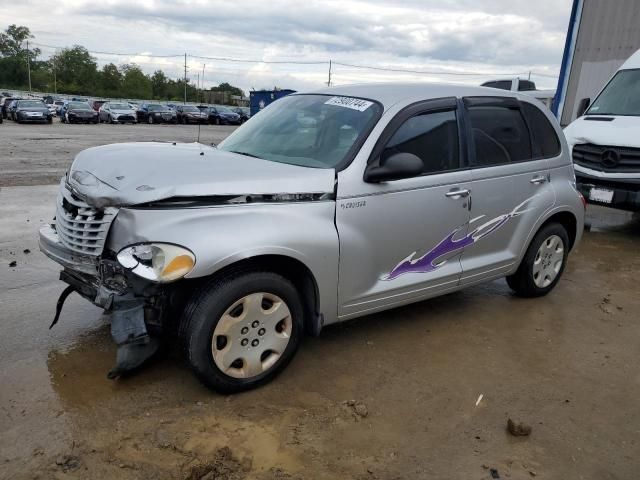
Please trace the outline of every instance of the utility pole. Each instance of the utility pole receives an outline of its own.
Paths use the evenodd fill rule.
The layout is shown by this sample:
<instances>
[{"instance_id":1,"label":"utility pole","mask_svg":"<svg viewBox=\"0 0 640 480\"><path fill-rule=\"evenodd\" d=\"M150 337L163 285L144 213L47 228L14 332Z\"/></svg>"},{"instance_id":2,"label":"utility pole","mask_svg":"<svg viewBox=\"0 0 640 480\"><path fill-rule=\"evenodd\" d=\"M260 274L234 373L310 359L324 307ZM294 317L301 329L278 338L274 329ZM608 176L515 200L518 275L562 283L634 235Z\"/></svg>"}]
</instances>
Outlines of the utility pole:
<instances>
[{"instance_id":1,"label":"utility pole","mask_svg":"<svg viewBox=\"0 0 640 480\"><path fill-rule=\"evenodd\" d=\"M187 100L187 55L185 52L184 57L184 104L186 104Z\"/></svg>"},{"instance_id":2,"label":"utility pole","mask_svg":"<svg viewBox=\"0 0 640 480\"><path fill-rule=\"evenodd\" d=\"M31 94L32 89L31 82L31 78L30 65L29 44L27 39L26 43L27 57L28 74L29 92Z\"/></svg>"},{"instance_id":3,"label":"utility pole","mask_svg":"<svg viewBox=\"0 0 640 480\"><path fill-rule=\"evenodd\" d=\"M333 61L329 60L329 66L328 77L327 86L330 86L331 82L332 66L332 62Z\"/></svg>"},{"instance_id":4,"label":"utility pole","mask_svg":"<svg viewBox=\"0 0 640 480\"><path fill-rule=\"evenodd\" d=\"M53 67L54 85L54 92L57 96L57 87L56 72L56 68L55 55L54 53L53 60Z\"/></svg>"},{"instance_id":5,"label":"utility pole","mask_svg":"<svg viewBox=\"0 0 640 480\"><path fill-rule=\"evenodd\" d=\"M204 73L206 64L203 64L201 80L201 85L202 99L202 103L204 103Z\"/></svg>"}]
</instances>

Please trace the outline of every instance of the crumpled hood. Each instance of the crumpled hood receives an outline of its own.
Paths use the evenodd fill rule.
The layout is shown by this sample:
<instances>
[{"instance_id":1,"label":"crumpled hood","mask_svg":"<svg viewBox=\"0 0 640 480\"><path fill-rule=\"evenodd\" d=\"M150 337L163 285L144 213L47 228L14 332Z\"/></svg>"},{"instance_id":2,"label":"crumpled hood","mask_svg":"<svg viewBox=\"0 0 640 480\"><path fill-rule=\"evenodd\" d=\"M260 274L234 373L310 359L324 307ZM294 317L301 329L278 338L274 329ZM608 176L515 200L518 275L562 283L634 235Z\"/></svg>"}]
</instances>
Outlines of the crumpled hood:
<instances>
[{"instance_id":1,"label":"crumpled hood","mask_svg":"<svg viewBox=\"0 0 640 480\"><path fill-rule=\"evenodd\" d=\"M611 116L607 115L599 116L594 117L608 118L614 119L610 121L586 120L584 116L577 119L564 129L565 136L569 145L588 143L605 146L640 147L640 137L638 133L640 130L640 117L626 116Z\"/></svg>"},{"instance_id":2,"label":"crumpled hood","mask_svg":"<svg viewBox=\"0 0 640 480\"><path fill-rule=\"evenodd\" d=\"M72 189L90 205L101 208L107 206L128 206L176 197L190 197L224 195L262 195L289 193L330 193L334 191L335 173L334 169L315 169L279 163L227 152L197 143L185 144L155 143L122 143L90 148L79 153L72 164L68 177L68 182Z\"/></svg>"}]
</instances>

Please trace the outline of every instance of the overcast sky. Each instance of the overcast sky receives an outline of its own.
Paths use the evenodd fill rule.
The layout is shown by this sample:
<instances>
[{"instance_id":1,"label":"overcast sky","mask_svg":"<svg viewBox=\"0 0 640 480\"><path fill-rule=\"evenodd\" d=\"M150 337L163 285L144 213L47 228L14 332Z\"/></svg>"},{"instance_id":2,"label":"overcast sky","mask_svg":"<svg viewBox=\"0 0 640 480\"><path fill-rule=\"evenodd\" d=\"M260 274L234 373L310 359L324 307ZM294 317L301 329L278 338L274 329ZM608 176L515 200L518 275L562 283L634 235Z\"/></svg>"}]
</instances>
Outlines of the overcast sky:
<instances>
[{"instance_id":1,"label":"overcast sky","mask_svg":"<svg viewBox=\"0 0 640 480\"><path fill-rule=\"evenodd\" d=\"M488 79L534 71L532 78L541 88L555 88L557 79L537 76L536 72L557 77L561 60L572 0L374 0L271 0L267 1L165 0L0 0L0 29L12 23L28 26L35 36L35 42L55 46L83 45L91 51L161 55L183 54L265 60L328 61L434 72L482 72L481 76L424 75L393 73L333 65L332 84L372 81L438 81L477 84ZM225 81L245 89L271 87L300 89L313 88L327 83L328 65L297 65L225 62L189 57L189 75L194 81L205 63L204 86L211 86ZM138 63L147 73L160 68L174 78L182 74L184 58L153 58L145 55L123 56L94 54L99 63ZM54 52L51 48L40 47L45 58Z\"/></svg>"}]
</instances>

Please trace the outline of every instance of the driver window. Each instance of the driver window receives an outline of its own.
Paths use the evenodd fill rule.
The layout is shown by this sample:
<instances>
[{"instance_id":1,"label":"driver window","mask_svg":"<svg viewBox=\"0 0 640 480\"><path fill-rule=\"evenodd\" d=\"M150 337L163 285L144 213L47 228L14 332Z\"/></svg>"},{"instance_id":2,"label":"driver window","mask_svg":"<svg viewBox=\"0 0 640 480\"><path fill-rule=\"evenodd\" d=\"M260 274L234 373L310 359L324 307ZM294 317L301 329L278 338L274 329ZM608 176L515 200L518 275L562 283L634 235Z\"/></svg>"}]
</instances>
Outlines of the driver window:
<instances>
[{"instance_id":1,"label":"driver window","mask_svg":"<svg viewBox=\"0 0 640 480\"><path fill-rule=\"evenodd\" d=\"M459 145L456 115L454 110L418 114L405 121L396 131L385 147L382 153L382 161L394 154L401 153L410 153L419 157L423 163L423 174L436 173L459 169Z\"/></svg>"}]
</instances>

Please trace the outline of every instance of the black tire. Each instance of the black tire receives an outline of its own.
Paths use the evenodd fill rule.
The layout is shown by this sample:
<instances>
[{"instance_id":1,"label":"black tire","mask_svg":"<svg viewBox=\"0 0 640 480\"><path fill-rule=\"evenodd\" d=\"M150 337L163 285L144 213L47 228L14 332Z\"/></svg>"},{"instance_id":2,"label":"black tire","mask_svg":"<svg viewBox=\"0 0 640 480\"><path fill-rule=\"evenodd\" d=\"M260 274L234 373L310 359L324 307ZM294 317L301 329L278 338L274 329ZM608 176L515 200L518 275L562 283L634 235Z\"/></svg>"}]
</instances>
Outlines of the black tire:
<instances>
[{"instance_id":1,"label":"black tire","mask_svg":"<svg viewBox=\"0 0 640 480\"><path fill-rule=\"evenodd\" d=\"M300 343L303 333L303 306L297 290L290 281L275 273L263 271L236 271L221 277L215 278L195 292L186 307L179 325L179 334L184 354L192 369L201 382L215 391L226 394L239 392L255 388L272 380L286 367L293 357ZM249 378L235 378L222 372L214 362L212 350L213 333L224 312L238 300L245 296L257 292L266 292L280 297L287 305L291 314L292 328L290 339L282 354L272 366L257 376Z\"/></svg>"},{"instance_id":2,"label":"black tire","mask_svg":"<svg viewBox=\"0 0 640 480\"><path fill-rule=\"evenodd\" d=\"M152 115L148 115L147 119L148 123L148 124L152 124L154 123L153 118L153 116Z\"/></svg>"},{"instance_id":3,"label":"black tire","mask_svg":"<svg viewBox=\"0 0 640 480\"><path fill-rule=\"evenodd\" d=\"M53 118L52 117L48 117L47 119L47 123L50 124L52 124L53 120Z\"/></svg>"},{"instance_id":4,"label":"black tire","mask_svg":"<svg viewBox=\"0 0 640 480\"><path fill-rule=\"evenodd\" d=\"M518 269L514 274L506 278L509 287L519 296L528 298L544 296L553 289L560 279L566 266L569 250L569 239L567 231L561 224L555 223L551 223L546 225L537 232L528 248ZM556 276L550 284L545 287L537 286L534 280L534 273L533 269L537 254L543 243L553 235L557 236L562 240L564 252L561 266Z\"/></svg>"}]
</instances>

